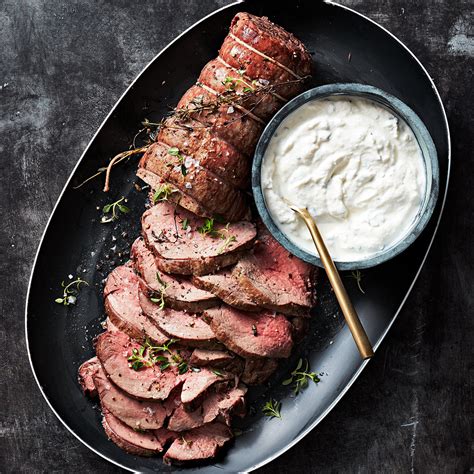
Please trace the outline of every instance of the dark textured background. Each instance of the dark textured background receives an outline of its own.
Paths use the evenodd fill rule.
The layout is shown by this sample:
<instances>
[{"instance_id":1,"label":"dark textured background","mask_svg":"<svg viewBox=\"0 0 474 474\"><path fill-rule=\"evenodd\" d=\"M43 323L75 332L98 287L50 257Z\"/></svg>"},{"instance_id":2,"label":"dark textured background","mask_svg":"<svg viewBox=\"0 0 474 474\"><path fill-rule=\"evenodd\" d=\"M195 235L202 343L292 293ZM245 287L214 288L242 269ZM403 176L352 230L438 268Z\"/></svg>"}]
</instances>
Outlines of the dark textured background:
<instances>
[{"instance_id":1,"label":"dark textured background","mask_svg":"<svg viewBox=\"0 0 474 474\"><path fill-rule=\"evenodd\" d=\"M0 213L2 220L0 231L0 309L0 471L5 472L119 472L83 446L58 421L47 406L35 384L26 355L23 326L24 301L32 261L46 221L67 178L89 140L125 88L162 47L205 14L230 2L223 0L188 1L168 0L128 1L0 0ZM345 0L341 1L376 20L402 39L418 56L433 77L446 106L453 139L453 169L447 205L438 236L423 271L396 324L371 363L339 405L310 435L260 473L326 472L472 472L473 268L474 194L472 140L472 70L474 49L472 1L468 0Z\"/></svg>"}]
</instances>

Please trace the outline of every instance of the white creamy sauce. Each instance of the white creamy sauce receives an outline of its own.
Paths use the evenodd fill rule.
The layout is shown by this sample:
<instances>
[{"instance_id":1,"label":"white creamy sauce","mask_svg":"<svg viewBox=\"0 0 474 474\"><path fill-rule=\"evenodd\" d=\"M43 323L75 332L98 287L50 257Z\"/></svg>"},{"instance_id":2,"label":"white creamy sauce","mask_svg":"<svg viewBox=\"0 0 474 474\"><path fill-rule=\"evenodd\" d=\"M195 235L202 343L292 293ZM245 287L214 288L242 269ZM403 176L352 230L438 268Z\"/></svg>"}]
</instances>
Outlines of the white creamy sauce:
<instances>
[{"instance_id":1,"label":"white creamy sauce","mask_svg":"<svg viewBox=\"0 0 474 474\"><path fill-rule=\"evenodd\" d=\"M332 96L328 98L308 102L293 112L281 123L269 144L262 163L262 187L267 206L275 223L292 242L309 253L317 255L309 233L302 219L289 208L283 198L300 207L306 207L313 216L334 260L339 261L357 261L371 257L402 239L408 232L421 206L425 191L426 172L420 148L411 129L390 111L373 101L357 97Z\"/></svg>"}]
</instances>

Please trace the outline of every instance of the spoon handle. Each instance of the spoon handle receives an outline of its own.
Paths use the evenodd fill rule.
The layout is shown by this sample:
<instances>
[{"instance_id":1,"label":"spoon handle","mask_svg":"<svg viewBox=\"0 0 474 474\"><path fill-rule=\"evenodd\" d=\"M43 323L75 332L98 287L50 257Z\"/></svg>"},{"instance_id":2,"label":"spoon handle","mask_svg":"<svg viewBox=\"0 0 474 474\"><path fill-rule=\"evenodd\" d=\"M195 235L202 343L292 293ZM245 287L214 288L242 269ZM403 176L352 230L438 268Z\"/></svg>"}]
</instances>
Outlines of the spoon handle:
<instances>
[{"instance_id":1,"label":"spoon handle","mask_svg":"<svg viewBox=\"0 0 474 474\"><path fill-rule=\"evenodd\" d=\"M329 253L321 235L313 218L306 209L298 209L299 212L303 218L309 230L327 274L349 328L351 332L362 358L365 359L371 358L374 354L372 346L344 286L338 271Z\"/></svg>"}]
</instances>

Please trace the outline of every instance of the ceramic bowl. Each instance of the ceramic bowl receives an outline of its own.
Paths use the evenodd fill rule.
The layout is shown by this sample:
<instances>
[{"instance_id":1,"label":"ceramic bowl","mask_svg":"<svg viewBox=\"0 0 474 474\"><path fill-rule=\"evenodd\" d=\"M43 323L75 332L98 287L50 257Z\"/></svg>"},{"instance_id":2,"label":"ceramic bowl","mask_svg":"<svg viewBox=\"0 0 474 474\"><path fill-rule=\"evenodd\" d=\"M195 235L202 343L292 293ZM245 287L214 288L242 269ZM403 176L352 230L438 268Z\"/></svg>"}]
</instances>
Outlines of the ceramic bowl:
<instances>
[{"instance_id":1,"label":"ceramic bowl","mask_svg":"<svg viewBox=\"0 0 474 474\"><path fill-rule=\"evenodd\" d=\"M426 172L426 183L424 195L419 211L407 232L400 240L367 259L354 261L335 261L337 267L341 270L348 270L361 269L373 267L389 260L398 255L410 246L425 228L433 213L438 196L439 188L439 169L437 153L432 139L426 127L414 111L399 99L373 86L354 83L347 84L333 84L317 87L305 92L288 102L272 119L263 132L255 151L252 168L252 188L257 208L264 223L278 242L294 255L307 262L322 267L322 262L318 257L305 251L289 240L286 236L277 226L269 213L261 185L261 167L268 144L279 126L286 117L305 103L327 97L344 95L362 97L377 102L390 110L410 127L414 134L421 150Z\"/></svg>"}]
</instances>

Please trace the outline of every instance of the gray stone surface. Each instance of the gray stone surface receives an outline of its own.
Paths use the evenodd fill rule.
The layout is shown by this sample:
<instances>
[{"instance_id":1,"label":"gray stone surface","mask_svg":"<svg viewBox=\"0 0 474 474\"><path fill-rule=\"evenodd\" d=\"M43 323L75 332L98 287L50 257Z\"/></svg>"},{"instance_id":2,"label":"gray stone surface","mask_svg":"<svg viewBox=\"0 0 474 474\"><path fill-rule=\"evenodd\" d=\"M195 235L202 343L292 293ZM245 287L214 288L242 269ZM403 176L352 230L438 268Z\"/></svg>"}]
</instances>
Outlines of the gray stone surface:
<instances>
[{"instance_id":1,"label":"gray stone surface","mask_svg":"<svg viewBox=\"0 0 474 474\"><path fill-rule=\"evenodd\" d=\"M33 257L46 221L68 176L88 141L124 89L155 54L179 33L207 13L230 2L225 0L173 1L0 0L0 213L3 222L0 231L0 309L0 472L119 472L82 445L54 417L36 387L26 354L23 326L24 300ZM419 279L398 320L373 361L339 405L310 435L272 464L260 470L264 473L323 472L465 472L472 470L473 266L474 157L472 153L472 71L474 47L472 2L468 0L416 0L345 0L341 1L376 20L400 37L418 56L435 80L446 106L453 137L453 171L447 207L436 242Z\"/></svg>"}]
</instances>

